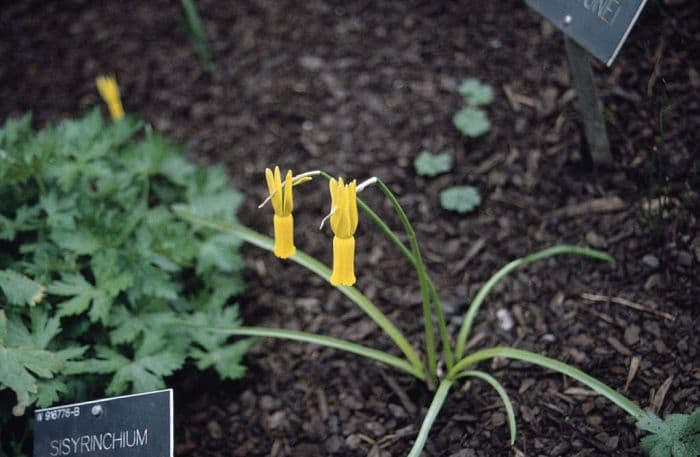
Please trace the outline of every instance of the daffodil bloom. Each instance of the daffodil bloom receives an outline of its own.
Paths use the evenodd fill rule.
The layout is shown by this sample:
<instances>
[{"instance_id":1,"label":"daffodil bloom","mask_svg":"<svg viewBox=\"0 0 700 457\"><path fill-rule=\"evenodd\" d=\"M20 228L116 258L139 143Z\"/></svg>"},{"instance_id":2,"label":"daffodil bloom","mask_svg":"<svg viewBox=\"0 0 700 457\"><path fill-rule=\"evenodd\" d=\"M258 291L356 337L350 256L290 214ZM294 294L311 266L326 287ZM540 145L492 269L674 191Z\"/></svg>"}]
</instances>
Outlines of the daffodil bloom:
<instances>
[{"instance_id":1,"label":"daffodil bloom","mask_svg":"<svg viewBox=\"0 0 700 457\"><path fill-rule=\"evenodd\" d=\"M116 80L113 76L101 76L96 79L96 85L100 95L107 105L113 120L118 121L124 117L124 112L120 97L119 87L118 86Z\"/></svg>"},{"instance_id":2,"label":"daffodil bloom","mask_svg":"<svg viewBox=\"0 0 700 457\"><path fill-rule=\"evenodd\" d=\"M287 173L283 183L281 179L281 173L279 167L275 167L274 172L268 168L265 171L269 195L268 199L272 202L274 213L273 223L274 227L274 254L278 257L284 259L288 258L294 255L296 251L294 244L293 215L292 217L293 203L293 193L292 189L293 185L303 181L298 179L295 184L291 169Z\"/></svg>"},{"instance_id":3,"label":"daffodil bloom","mask_svg":"<svg viewBox=\"0 0 700 457\"><path fill-rule=\"evenodd\" d=\"M334 234L333 243L333 268L330 280L332 285L338 285L351 286L357 281L354 272L354 261L355 241L354 236L358 223L358 215L356 195L356 180L346 185L341 177L337 180L331 178L329 185L332 203L330 218L331 227Z\"/></svg>"}]
</instances>

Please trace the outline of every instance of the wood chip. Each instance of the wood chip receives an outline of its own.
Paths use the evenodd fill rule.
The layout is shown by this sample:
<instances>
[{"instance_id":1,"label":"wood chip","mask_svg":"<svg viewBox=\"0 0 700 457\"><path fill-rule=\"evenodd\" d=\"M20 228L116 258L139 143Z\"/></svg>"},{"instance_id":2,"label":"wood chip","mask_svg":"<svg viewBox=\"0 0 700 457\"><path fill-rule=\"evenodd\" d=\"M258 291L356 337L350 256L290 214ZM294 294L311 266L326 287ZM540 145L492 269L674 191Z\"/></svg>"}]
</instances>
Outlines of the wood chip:
<instances>
[{"instance_id":1,"label":"wood chip","mask_svg":"<svg viewBox=\"0 0 700 457\"><path fill-rule=\"evenodd\" d=\"M653 413L658 415L660 411L666 396L671 385L673 380L673 375L670 375L662 384L654 394L650 405Z\"/></svg>"},{"instance_id":2,"label":"wood chip","mask_svg":"<svg viewBox=\"0 0 700 457\"><path fill-rule=\"evenodd\" d=\"M631 356L632 352L621 342L616 338L614 336L610 336L607 338L607 342L618 352L626 356Z\"/></svg>"},{"instance_id":3,"label":"wood chip","mask_svg":"<svg viewBox=\"0 0 700 457\"><path fill-rule=\"evenodd\" d=\"M329 416L328 405L324 390L319 388L317 391L317 395L319 408L319 412L322 420L325 421L327 420Z\"/></svg>"},{"instance_id":4,"label":"wood chip","mask_svg":"<svg viewBox=\"0 0 700 457\"><path fill-rule=\"evenodd\" d=\"M623 200L616 196L611 196L609 197L605 197L593 199L577 204L571 205L554 210L547 215L547 219L558 217L574 217L596 213L602 213L618 211L625 209L626 205Z\"/></svg>"},{"instance_id":5,"label":"wood chip","mask_svg":"<svg viewBox=\"0 0 700 457\"><path fill-rule=\"evenodd\" d=\"M382 377L391 389L397 396L406 412L410 415L416 415L417 409L415 405L410 399L406 392L401 388L394 378L387 374L382 371L379 371Z\"/></svg>"},{"instance_id":6,"label":"wood chip","mask_svg":"<svg viewBox=\"0 0 700 457\"><path fill-rule=\"evenodd\" d=\"M592 396L597 396L601 395L592 390L586 388L578 387L570 387L563 392L568 395L585 397Z\"/></svg>"},{"instance_id":7,"label":"wood chip","mask_svg":"<svg viewBox=\"0 0 700 457\"><path fill-rule=\"evenodd\" d=\"M531 378L527 378L522 381L518 391L519 394L523 394L526 391L533 385L536 383L535 379Z\"/></svg>"},{"instance_id":8,"label":"wood chip","mask_svg":"<svg viewBox=\"0 0 700 457\"><path fill-rule=\"evenodd\" d=\"M635 377L641 362L641 357L637 356L631 357L630 364L627 379L625 385L623 389L623 393L627 393L629 386Z\"/></svg>"},{"instance_id":9,"label":"wood chip","mask_svg":"<svg viewBox=\"0 0 700 457\"><path fill-rule=\"evenodd\" d=\"M487 336L485 332L480 332L475 335L466 343L465 348L465 352L474 347L480 342Z\"/></svg>"},{"instance_id":10,"label":"wood chip","mask_svg":"<svg viewBox=\"0 0 700 457\"><path fill-rule=\"evenodd\" d=\"M500 162L504 160L504 153L497 153L492 155L488 158L481 162L473 172L478 175L484 174L488 172Z\"/></svg>"},{"instance_id":11,"label":"wood chip","mask_svg":"<svg viewBox=\"0 0 700 457\"><path fill-rule=\"evenodd\" d=\"M532 108L537 108L538 104L537 100L514 92L508 85L503 85L503 90L510 105L514 112L519 112L521 105L523 105Z\"/></svg>"}]
</instances>

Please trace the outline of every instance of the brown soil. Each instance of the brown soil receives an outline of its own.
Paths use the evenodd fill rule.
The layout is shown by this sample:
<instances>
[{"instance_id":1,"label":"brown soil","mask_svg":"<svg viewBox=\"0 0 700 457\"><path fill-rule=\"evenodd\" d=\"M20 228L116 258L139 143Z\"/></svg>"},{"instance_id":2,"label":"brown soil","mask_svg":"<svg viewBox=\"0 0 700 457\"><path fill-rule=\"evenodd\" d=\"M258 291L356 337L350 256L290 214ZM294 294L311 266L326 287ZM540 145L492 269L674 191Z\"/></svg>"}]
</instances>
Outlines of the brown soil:
<instances>
[{"instance_id":1,"label":"brown soil","mask_svg":"<svg viewBox=\"0 0 700 457\"><path fill-rule=\"evenodd\" d=\"M243 223L270 234L270 208L255 209L266 193L262 170L276 164L299 172L319 168L351 178L381 177L396 193L414 223L428 264L444 301L450 327L455 333L471 296L495 270L512 259L560 242L605 249L618 259L614 267L576 258L558 258L524 268L497 288L476 323L477 347L512 344L572 363L659 413L690 411L700 404L699 328L700 244L698 217L700 118L700 2L650 1L612 69L594 64L615 160L613 168L592 170L586 160L561 35L520 1L476 2L382 2L198 1L216 65L213 73L203 71L181 21L179 2L130 0L121 2L20 2L0 8L0 119L32 110L37 125L75 116L99 102L93 83L96 75L113 71L118 77L127 111L139 113L170 136L186 141L193 158L227 165L233 184L249 196L240 216ZM176 393L176 454L197 456L296 455L403 456L410 447L432 395L411 378L352 355L305 345L266 340L248 355L249 375L237 382L221 382L212 374L188 370L172 380ZM495 392L476 380L457 387L435 423L425 453L431 456L636 456L639 433L629 417L602 398L579 394L576 382L520 362L481 364L505 385L515 404L519 429L515 447L509 447L504 411ZM351 302L301 268L253 248L246 248L249 289L239 301L247 323L317 331L389 350L392 344ZM420 298L414 273L364 217L357 235L358 288L377 303L416 345L421 344ZM464 77L477 77L495 87L496 99L487 109L494 128L483 138L466 141L452 125L451 118L462 102L455 88ZM330 234L315 229L329 205L322 183L311 183L296 191L297 246L329 263ZM656 232L648 229L643 208L649 197L648 156L656 152L662 164L655 193L670 198L669 210ZM477 186L484 202L470 215L453 214L440 208L439 191L457 183ZM451 172L432 179L417 176L412 160L421 150L452 151L456 165ZM362 197L398 230L399 224L377 191L369 188ZM607 299L592 301L585 294L622 298L641 305L642 311ZM504 331L495 315L502 308L514 318L514 328ZM639 361L639 371L628 381L632 361ZM663 109L663 137L657 118Z\"/></svg>"}]
</instances>

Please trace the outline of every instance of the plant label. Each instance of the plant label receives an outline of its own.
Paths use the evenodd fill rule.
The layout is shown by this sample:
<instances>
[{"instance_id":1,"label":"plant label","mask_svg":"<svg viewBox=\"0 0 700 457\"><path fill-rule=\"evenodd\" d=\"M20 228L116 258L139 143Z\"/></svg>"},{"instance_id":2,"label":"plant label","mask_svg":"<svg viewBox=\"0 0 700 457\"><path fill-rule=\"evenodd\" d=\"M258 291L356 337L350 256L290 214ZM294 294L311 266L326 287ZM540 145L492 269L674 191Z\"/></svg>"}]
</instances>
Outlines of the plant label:
<instances>
[{"instance_id":1,"label":"plant label","mask_svg":"<svg viewBox=\"0 0 700 457\"><path fill-rule=\"evenodd\" d=\"M647 1L645 0L526 0L527 4L549 20L564 33L579 44L595 57L610 67Z\"/></svg>"},{"instance_id":2,"label":"plant label","mask_svg":"<svg viewBox=\"0 0 700 457\"><path fill-rule=\"evenodd\" d=\"M36 410L34 414L34 444L33 457L97 456L128 457L173 457L173 389L168 389L155 392L123 396Z\"/></svg>"}]
</instances>

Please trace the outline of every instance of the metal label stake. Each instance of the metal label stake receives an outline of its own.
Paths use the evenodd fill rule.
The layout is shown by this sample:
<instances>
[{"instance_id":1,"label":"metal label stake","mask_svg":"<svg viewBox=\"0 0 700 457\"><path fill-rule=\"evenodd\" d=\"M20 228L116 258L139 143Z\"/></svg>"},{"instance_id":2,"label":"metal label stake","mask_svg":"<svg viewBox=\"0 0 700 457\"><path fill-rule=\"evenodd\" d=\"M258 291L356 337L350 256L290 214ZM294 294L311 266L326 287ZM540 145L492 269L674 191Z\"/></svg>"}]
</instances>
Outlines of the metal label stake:
<instances>
[{"instance_id":1,"label":"metal label stake","mask_svg":"<svg viewBox=\"0 0 700 457\"><path fill-rule=\"evenodd\" d=\"M597 95L591 67L586 50L610 67L644 7L647 0L526 0L527 4L549 20L565 34L565 45L575 90L578 96L578 106L582 119L586 141L594 164L599 165L610 164L612 160L608 138L602 113L602 104Z\"/></svg>"}]
</instances>

